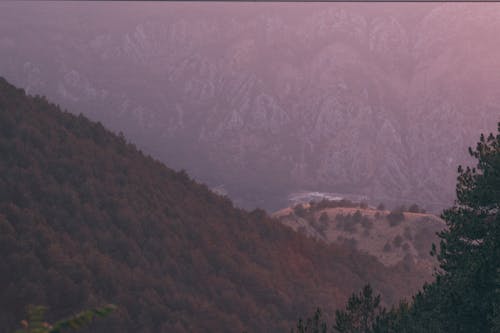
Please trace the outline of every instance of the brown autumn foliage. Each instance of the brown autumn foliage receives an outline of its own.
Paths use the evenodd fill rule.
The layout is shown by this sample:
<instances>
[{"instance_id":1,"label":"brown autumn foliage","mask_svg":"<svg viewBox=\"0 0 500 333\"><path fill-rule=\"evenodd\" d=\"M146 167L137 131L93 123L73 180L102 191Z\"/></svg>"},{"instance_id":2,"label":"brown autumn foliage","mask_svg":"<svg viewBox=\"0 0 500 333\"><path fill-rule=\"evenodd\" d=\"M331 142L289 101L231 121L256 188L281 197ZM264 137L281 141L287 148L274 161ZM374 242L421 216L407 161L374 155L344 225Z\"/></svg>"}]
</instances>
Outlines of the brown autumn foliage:
<instances>
[{"instance_id":1,"label":"brown autumn foliage","mask_svg":"<svg viewBox=\"0 0 500 333\"><path fill-rule=\"evenodd\" d=\"M92 332L268 332L289 331L298 316L318 307L333 310L344 303L348 296L369 280L390 304L405 287L397 278L401 271L386 268L372 258L342 246L328 246L289 230L260 210L249 212L234 207L229 199L213 194L206 186L192 181L184 171L176 172L141 152L123 138L108 131L99 123L62 111L42 97L31 97L0 78L0 304L0 326L8 331L17 327L27 304L44 304L50 308L51 319L69 316L80 309L110 302L118 305L117 314L92 326Z\"/></svg>"}]
</instances>

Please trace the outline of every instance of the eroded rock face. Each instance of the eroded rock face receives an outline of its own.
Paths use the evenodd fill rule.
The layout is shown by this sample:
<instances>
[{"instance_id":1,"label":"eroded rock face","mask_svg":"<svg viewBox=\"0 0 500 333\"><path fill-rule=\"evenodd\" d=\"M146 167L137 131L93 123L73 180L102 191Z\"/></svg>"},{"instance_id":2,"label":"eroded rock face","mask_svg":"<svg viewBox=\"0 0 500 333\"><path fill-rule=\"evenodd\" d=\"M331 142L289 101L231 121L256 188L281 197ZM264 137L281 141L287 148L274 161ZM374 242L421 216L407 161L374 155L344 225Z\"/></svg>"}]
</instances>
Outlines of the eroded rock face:
<instances>
[{"instance_id":1,"label":"eroded rock face","mask_svg":"<svg viewBox=\"0 0 500 333\"><path fill-rule=\"evenodd\" d=\"M457 164L467 163L467 147L474 144L480 132L492 132L500 118L500 52L497 39L500 28L500 6L496 4L339 4L263 4L250 7L244 4L207 5L206 11L188 4L129 5L121 8L106 5L99 15L91 15L91 4L59 4L48 10L43 5L0 4L0 74L34 94L44 94L68 108L79 111L126 135L143 149L176 168L184 168L197 178L212 185L223 185L238 204L248 207L259 206L272 209L282 205L289 190L306 189L363 194L375 201L398 202L412 201L432 209L448 206L453 198Z\"/></svg>"}]
</instances>

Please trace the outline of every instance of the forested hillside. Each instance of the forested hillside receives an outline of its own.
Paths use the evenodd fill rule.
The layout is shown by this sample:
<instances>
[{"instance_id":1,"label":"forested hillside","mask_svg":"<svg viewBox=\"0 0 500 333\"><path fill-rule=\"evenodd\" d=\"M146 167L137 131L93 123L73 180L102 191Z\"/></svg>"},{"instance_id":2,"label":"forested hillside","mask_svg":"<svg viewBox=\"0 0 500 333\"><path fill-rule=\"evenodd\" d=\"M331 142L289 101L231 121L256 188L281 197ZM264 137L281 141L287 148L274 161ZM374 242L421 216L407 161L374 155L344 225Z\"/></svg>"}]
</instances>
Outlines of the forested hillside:
<instances>
[{"instance_id":1,"label":"forested hillside","mask_svg":"<svg viewBox=\"0 0 500 333\"><path fill-rule=\"evenodd\" d=\"M0 327L8 332L17 327L27 304L42 304L50 307L50 319L63 317L87 307L108 303L115 303L119 309L109 318L92 327L92 332L269 332L288 331L300 314L309 312L317 306L332 310L344 302L350 293L370 281L388 305L402 296L411 273L401 268L386 268L373 258L343 246L325 245L291 231L259 210L249 212L234 208L230 200L212 193L206 186L193 182L185 172L176 172L140 152L122 136L113 134L99 124L61 110L42 97L31 97L0 78L0 295Z\"/></svg>"}]
</instances>

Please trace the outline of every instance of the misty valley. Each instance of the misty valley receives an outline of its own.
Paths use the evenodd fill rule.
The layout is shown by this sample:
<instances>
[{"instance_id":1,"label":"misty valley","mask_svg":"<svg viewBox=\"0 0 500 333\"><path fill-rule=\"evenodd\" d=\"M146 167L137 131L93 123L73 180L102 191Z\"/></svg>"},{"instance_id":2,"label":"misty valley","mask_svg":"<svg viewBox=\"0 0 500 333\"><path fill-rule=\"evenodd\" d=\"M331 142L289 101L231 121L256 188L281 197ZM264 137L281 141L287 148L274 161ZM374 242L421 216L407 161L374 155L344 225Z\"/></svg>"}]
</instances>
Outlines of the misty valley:
<instances>
[{"instance_id":1,"label":"misty valley","mask_svg":"<svg viewBox=\"0 0 500 333\"><path fill-rule=\"evenodd\" d=\"M133 332L456 333L500 333L500 47L497 41L500 30L500 3L338 2L5 2L0 5L0 333Z\"/></svg>"}]
</instances>

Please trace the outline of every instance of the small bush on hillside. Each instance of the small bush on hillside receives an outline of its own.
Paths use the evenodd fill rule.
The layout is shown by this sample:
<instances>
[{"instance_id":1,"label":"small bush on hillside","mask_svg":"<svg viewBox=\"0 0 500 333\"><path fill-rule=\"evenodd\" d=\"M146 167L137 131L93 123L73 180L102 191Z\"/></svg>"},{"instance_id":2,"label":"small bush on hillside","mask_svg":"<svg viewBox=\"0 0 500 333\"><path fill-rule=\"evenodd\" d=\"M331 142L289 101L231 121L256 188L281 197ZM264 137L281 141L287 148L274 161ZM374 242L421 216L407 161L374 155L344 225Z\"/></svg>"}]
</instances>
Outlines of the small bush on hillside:
<instances>
[{"instance_id":1,"label":"small bush on hillside","mask_svg":"<svg viewBox=\"0 0 500 333\"><path fill-rule=\"evenodd\" d=\"M341 199L343 200L338 201L339 206L337 207L340 207L353 208L358 206L358 204L346 199Z\"/></svg>"},{"instance_id":2,"label":"small bush on hillside","mask_svg":"<svg viewBox=\"0 0 500 333\"><path fill-rule=\"evenodd\" d=\"M317 221L313 221L313 223L311 224L316 231L320 234L325 237L326 235L325 233L328 226L328 215L325 213L323 213Z\"/></svg>"},{"instance_id":3,"label":"small bush on hillside","mask_svg":"<svg viewBox=\"0 0 500 333\"><path fill-rule=\"evenodd\" d=\"M402 247L402 249L406 252L408 252L410 249L410 245L408 243L404 243Z\"/></svg>"},{"instance_id":4,"label":"small bush on hillside","mask_svg":"<svg viewBox=\"0 0 500 333\"><path fill-rule=\"evenodd\" d=\"M296 216L304 218L306 216L306 212L307 212L305 208L304 208L302 204L297 204L294 208L294 213Z\"/></svg>"},{"instance_id":5,"label":"small bush on hillside","mask_svg":"<svg viewBox=\"0 0 500 333\"><path fill-rule=\"evenodd\" d=\"M357 240L353 238L346 238L348 239L344 239L343 243L347 246L352 249L356 249L357 247Z\"/></svg>"},{"instance_id":6,"label":"small bush on hillside","mask_svg":"<svg viewBox=\"0 0 500 333\"><path fill-rule=\"evenodd\" d=\"M361 210L356 210L356 211L352 216L352 221L355 223L360 223L361 221L363 216L362 215L360 211Z\"/></svg>"},{"instance_id":7,"label":"small bush on hillside","mask_svg":"<svg viewBox=\"0 0 500 333\"><path fill-rule=\"evenodd\" d=\"M343 227L344 231L351 233L356 233L357 231L356 224L351 221L345 221Z\"/></svg>"},{"instance_id":8,"label":"small bush on hillside","mask_svg":"<svg viewBox=\"0 0 500 333\"><path fill-rule=\"evenodd\" d=\"M372 228L373 227L373 223L369 218L365 216L366 217L363 217L361 221L361 225L366 229L368 230Z\"/></svg>"},{"instance_id":9,"label":"small bush on hillside","mask_svg":"<svg viewBox=\"0 0 500 333\"><path fill-rule=\"evenodd\" d=\"M403 211L399 210L394 210L390 212L387 216L387 220L388 220L390 226L393 227L400 224L405 218Z\"/></svg>"},{"instance_id":10,"label":"small bush on hillside","mask_svg":"<svg viewBox=\"0 0 500 333\"><path fill-rule=\"evenodd\" d=\"M319 221L323 223L328 223L329 221L329 217L327 213L326 212L322 212L322 213L319 218Z\"/></svg>"},{"instance_id":11,"label":"small bush on hillside","mask_svg":"<svg viewBox=\"0 0 500 333\"><path fill-rule=\"evenodd\" d=\"M396 247L400 247L403 241L403 237L402 239L401 235L397 235L393 240L393 245Z\"/></svg>"},{"instance_id":12,"label":"small bush on hillside","mask_svg":"<svg viewBox=\"0 0 500 333\"><path fill-rule=\"evenodd\" d=\"M426 211L425 209L421 208L416 204L413 204L408 208L408 212L416 213L420 213L424 214Z\"/></svg>"},{"instance_id":13,"label":"small bush on hillside","mask_svg":"<svg viewBox=\"0 0 500 333\"><path fill-rule=\"evenodd\" d=\"M413 238L411 231L412 230L408 227L405 227L403 236L408 240L412 240Z\"/></svg>"},{"instance_id":14,"label":"small bush on hillside","mask_svg":"<svg viewBox=\"0 0 500 333\"><path fill-rule=\"evenodd\" d=\"M333 208L337 207L337 202L328 200L326 199L324 199L322 200L316 204L316 208L319 210L327 208Z\"/></svg>"},{"instance_id":15,"label":"small bush on hillside","mask_svg":"<svg viewBox=\"0 0 500 333\"><path fill-rule=\"evenodd\" d=\"M344 225L344 222L342 220L338 220L336 223L336 229L340 230L343 229Z\"/></svg>"},{"instance_id":16,"label":"small bush on hillside","mask_svg":"<svg viewBox=\"0 0 500 333\"><path fill-rule=\"evenodd\" d=\"M312 210L314 210L317 205L317 202L313 200L312 199L309 203L309 208Z\"/></svg>"}]
</instances>

